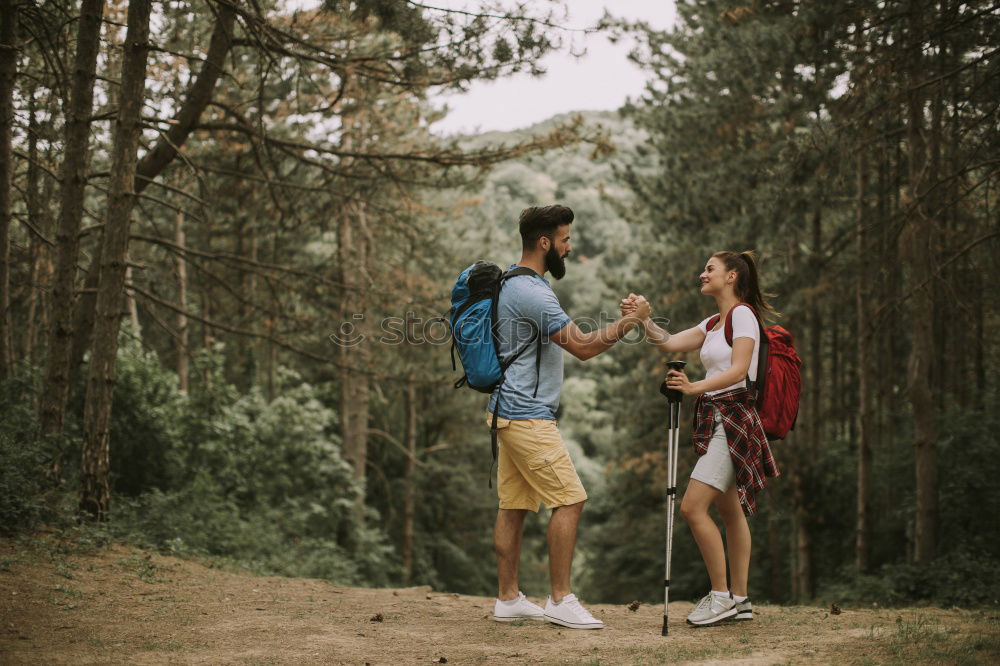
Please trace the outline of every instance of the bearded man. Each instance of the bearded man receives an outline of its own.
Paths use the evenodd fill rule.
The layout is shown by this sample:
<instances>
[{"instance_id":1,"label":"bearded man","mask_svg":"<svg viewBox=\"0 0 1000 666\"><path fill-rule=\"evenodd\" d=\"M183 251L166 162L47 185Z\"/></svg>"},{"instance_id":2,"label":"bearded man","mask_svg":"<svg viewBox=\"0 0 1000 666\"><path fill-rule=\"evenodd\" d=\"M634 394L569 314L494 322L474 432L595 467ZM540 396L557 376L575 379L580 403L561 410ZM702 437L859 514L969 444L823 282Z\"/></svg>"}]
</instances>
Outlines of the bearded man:
<instances>
[{"instance_id":1,"label":"bearded man","mask_svg":"<svg viewBox=\"0 0 1000 666\"><path fill-rule=\"evenodd\" d=\"M491 396L486 423L492 424L494 410L497 414L498 458L497 481L499 508L494 532L499 588L493 618L498 621L540 620L575 629L601 629L604 622L593 617L571 591L570 574L578 523L587 495L560 435L556 418L563 378L563 349L582 361L606 351L649 315L649 304L641 300L636 311L601 329L584 334L565 313L544 274L549 273L558 281L567 273L565 260L571 251L570 228L575 216L570 208L559 205L526 208L518 218L523 254L515 267L531 269L531 273L508 278L501 289L497 307L497 342L500 359L509 359L536 334L542 337L535 353L520 354L507 369L502 388ZM525 598L518 585L518 570L524 519L528 511L537 512L542 501L552 512L547 532L551 590L544 609Z\"/></svg>"}]
</instances>

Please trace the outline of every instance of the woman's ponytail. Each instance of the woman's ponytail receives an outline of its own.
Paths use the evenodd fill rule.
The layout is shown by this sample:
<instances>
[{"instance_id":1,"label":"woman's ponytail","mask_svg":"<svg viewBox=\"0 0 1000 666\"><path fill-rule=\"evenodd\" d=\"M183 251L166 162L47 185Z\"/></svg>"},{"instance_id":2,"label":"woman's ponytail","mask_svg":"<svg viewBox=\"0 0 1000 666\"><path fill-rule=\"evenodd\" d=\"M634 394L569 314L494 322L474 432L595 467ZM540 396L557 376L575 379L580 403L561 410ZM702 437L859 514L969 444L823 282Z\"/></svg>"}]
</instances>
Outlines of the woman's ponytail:
<instances>
[{"instance_id":1,"label":"woman's ponytail","mask_svg":"<svg viewBox=\"0 0 1000 666\"><path fill-rule=\"evenodd\" d=\"M737 253L730 251L722 251L713 255L721 260L728 270L735 271L737 275L733 290L740 301L750 304L762 319L767 314L778 316L779 315L767 301L767 297L774 296L761 291L755 253L751 249Z\"/></svg>"}]
</instances>

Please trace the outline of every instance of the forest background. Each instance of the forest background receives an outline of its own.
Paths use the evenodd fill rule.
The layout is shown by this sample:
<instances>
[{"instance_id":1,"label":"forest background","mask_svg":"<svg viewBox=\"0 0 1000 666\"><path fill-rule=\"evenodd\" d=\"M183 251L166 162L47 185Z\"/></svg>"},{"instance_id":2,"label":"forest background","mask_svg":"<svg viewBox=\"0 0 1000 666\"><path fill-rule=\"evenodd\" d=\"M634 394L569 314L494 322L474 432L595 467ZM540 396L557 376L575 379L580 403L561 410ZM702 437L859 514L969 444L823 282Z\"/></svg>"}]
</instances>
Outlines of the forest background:
<instances>
[{"instance_id":1,"label":"forest background","mask_svg":"<svg viewBox=\"0 0 1000 666\"><path fill-rule=\"evenodd\" d=\"M560 202L576 211L568 276L553 285L564 307L580 324L613 315L620 296L645 293L673 331L693 325L712 311L695 286L702 264L715 249L755 249L762 257L763 281L803 357L804 391L797 428L774 448L784 474L771 483L751 524L756 542L751 594L761 600L997 604L1000 585L977 574L1000 566L998 417L997 291L988 285L999 264L1000 7L988 2L885 0L677 2L678 22L668 33L606 19L601 29L634 35L649 82L644 96L619 112L563 116L524 130L445 140L431 133L435 94L537 67L538 58L561 43L557 3L483 3L476 12L441 10L408 0L327 0L319 10L289 12L266 0L6 0L0 11L0 530L29 540L36 529L57 529L99 541L123 539L177 554L227 559L267 573L319 577L351 585L429 584L440 590L491 595L495 586L491 528L495 513L483 395L457 390L441 322L455 276L477 258L508 265L518 259L517 214L527 205ZM656 600L662 587L665 408L657 391L665 360L642 340L632 339L586 364L568 358L559 423L590 493L575 564L577 592L592 601ZM678 520L672 586L680 599L704 593L705 575L692 538ZM521 585L532 595L545 591L544 514L527 525ZM682 446L681 479L693 464L694 450Z\"/></svg>"}]
</instances>

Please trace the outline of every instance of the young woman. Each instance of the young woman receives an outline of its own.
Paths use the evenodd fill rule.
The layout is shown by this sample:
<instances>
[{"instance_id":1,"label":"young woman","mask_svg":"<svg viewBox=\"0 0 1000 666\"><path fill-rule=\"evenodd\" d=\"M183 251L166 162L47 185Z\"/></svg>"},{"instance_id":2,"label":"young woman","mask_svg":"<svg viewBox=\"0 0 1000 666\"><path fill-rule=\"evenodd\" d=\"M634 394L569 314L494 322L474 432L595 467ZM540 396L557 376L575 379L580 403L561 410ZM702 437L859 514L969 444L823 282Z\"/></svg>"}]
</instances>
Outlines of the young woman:
<instances>
[{"instance_id":1,"label":"young woman","mask_svg":"<svg viewBox=\"0 0 1000 666\"><path fill-rule=\"evenodd\" d=\"M715 298L719 316L714 328L707 329L711 316L695 326L672 336L649 319L645 319L647 338L667 354L698 350L707 372L703 380L691 382L683 371L669 371L666 380L669 388L698 397L695 406L694 445L699 456L681 503L681 511L697 542L711 582L711 590L687 618L689 624L703 626L729 619L751 620L753 616L747 589L752 540L745 516L756 513L755 493L765 486L765 477L779 474L754 403L755 393L746 383L755 381L762 332L757 317L765 312L774 313L761 292L753 253L724 251L712 255L700 276L701 294ZM707 511L714 503L725 525L730 578L727 583L727 556L719 529ZM631 296L621 302L624 314L644 300L642 296ZM724 326L732 309L732 348L725 339Z\"/></svg>"}]
</instances>

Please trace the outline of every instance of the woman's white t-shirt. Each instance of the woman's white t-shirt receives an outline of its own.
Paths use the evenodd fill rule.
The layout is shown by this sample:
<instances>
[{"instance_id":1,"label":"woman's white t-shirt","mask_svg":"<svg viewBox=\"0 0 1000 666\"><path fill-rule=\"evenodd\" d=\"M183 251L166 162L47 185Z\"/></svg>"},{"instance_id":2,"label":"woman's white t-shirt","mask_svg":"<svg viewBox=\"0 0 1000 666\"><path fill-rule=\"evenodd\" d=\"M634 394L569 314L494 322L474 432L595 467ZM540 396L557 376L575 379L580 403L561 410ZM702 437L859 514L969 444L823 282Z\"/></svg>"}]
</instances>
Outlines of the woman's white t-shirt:
<instances>
[{"instance_id":1,"label":"woman's white t-shirt","mask_svg":"<svg viewBox=\"0 0 1000 666\"><path fill-rule=\"evenodd\" d=\"M720 319L716 330L708 330L707 325L712 316L702 321L698 326L706 336L700 351L700 358L706 370L706 380L725 371L732 367L732 349L726 341L724 329L725 323L724 319ZM751 382L756 380L760 339L760 332L758 322L753 312L748 306L740 305L733 308L732 317L733 341L742 337L754 339L754 346L750 366L748 371ZM745 381L742 377L738 382L728 387L706 392L707 396L731 390L745 387Z\"/></svg>"}]
</instances>

